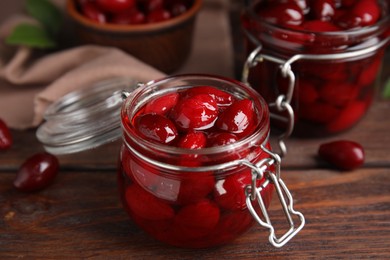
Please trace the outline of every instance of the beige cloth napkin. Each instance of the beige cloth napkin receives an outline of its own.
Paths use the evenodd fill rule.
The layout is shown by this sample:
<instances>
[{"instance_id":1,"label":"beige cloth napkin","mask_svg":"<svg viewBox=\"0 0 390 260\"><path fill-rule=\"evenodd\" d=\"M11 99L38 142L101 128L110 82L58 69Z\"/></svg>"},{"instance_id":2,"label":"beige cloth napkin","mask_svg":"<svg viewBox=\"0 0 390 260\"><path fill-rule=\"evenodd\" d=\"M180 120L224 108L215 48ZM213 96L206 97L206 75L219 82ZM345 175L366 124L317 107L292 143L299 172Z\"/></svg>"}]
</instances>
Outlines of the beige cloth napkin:
<instances>
[{"instance_id":1,"label":"beige cloth napkin","mask_svg":"<svg viewBox=\"0 0 390 260\"><path fill-rule=\"evenodd\" d=\"M32 49L25 47L15 48L2 44L0 48L0 116L11 128L22 129L38 126L42 121L43 114L48 105L65 94L74 90L91 86L95 82L110 78L123 76L133 78L138 81L144 82L165 76L163 73L116 48L92 46L81 46L37 57ZM22 20L29 20L22 17L13 17L0 28L0 41L3 42L4 37L9 33L13 26Z\"/></svg>"}]
</instances>

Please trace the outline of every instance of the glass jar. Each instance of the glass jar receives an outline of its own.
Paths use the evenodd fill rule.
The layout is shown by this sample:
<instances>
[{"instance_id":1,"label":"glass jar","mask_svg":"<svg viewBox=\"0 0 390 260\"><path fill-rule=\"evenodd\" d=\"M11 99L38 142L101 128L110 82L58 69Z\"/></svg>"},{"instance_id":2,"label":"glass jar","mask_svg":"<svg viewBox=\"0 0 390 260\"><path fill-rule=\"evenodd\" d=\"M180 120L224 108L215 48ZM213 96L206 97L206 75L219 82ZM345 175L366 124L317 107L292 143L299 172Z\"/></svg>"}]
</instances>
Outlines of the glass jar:
<instances>
[{"instance_id":1,"label":"glass jar","mask_svg":"<svg viewBox=\"0 0 390 260\"><path fill-rule=\"evenodd\" d=\"M382 9L382 18L374 25L351 30L327 32L317 32L301 30L294 27L288 28L269 23L257 15L264 1L249 1L241 20L245 35L245 47L248 58L244 66L243 81L247 82L261 94L270 105L270 109L272 121L277 127L286 127L292 119L295 123L294 134L298 136L325 136L342 132L354 126L365 114L373 100L380 73L385 49L388 45L390 20L387 1L380 1ZM278 106L278 98L291 105L294 111L294 117L288 117L288 112Z\"/></svg>"},{"instance_id":2,"label":"glass jar","mask_svg":"<svg viewBox=\"0 0 390 260\"><path fill-rule=\"evenodd\" d=\"M270 230L269 240L274 246L281 247L296 234L304 226L304 218L302 214L293 210L291 196L280 177L280 157L272 152L269 143L269 115L267 105L263 99L256 91L237 81L216 76L202 75L179 75L165 78L142 85L131 93L128 93L121 110L121 118L123 133L123 142L119 158L118 182L122 203L131 218L137 225L156 239L171 245L182 247L199 248L221 245L233 240L245 232L256 222ZM165 145L149 141L137 134L134 118L147 103L156 98L180 91L195 86L211 86L229 93L238 99L248 98L253 102L256 112L257 124L253 133L232 144L198 149L188 149ZM275 188L290 225L289 229L280 239L276 236L267 211ZM296 225L293 217L299 218L300 224Z\"/></svg>"}]
</instances>

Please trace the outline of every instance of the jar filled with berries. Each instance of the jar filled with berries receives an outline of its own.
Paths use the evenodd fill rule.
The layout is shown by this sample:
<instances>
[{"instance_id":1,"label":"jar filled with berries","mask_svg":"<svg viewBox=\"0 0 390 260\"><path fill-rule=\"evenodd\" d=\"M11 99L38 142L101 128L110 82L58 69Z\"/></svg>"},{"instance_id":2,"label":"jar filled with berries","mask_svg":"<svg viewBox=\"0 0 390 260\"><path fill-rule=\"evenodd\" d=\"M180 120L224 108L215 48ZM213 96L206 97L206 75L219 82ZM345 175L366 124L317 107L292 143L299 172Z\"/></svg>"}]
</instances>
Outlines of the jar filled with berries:
<instances>
[{"instance_id":1,"label":"jar filled with berries","mask_svg":"<svg viewBox=\"0 0 390 260\"><path fill-rule=\"evenodd\" d=\"M294 133L299 136L323 136L340 133L354 126L364 115L373 101L385 50L389 43L390 21L388 1L376 0L323 0L315 1L299 0L283 1L259 0L261 1L249 1L242 16L242 26L245 33L245 45L247 58L243 72L243 82L249 82L270 104L272 122L277 126L283 128L295 123ZM288 111L287 106L292 106L293 114Z\"/></svg>"},{"instance_id":2,"label":"jar filled with berries","mask_svg":"<svg viewBox=\"0 0 390 260\"><path fill-rule=\"evenodd\" d=\"M118 176L119 189L124 207L133 221L154 238L168 244L181 247L200 248L215 246L228 243L244 233L256 222L268 228L272 227L267 212L274 189L288 197L281 196L281 201L292 227L286 235L278 239L273 231L269 234L271 243L278 247L282 246L296 234L304 225L304 216L286 205L292 205L291 196L280 177L280 158L272 152L269 142L269 114L267 105L261 96L251 88L235 80L215 76L194 74L173 76L154 81L143 85L128 95L122 107L121 118L123 133L123 144L121 149ZM300 221L299 225L293 223L294 219Z\"/></svg>"}]
</instances>

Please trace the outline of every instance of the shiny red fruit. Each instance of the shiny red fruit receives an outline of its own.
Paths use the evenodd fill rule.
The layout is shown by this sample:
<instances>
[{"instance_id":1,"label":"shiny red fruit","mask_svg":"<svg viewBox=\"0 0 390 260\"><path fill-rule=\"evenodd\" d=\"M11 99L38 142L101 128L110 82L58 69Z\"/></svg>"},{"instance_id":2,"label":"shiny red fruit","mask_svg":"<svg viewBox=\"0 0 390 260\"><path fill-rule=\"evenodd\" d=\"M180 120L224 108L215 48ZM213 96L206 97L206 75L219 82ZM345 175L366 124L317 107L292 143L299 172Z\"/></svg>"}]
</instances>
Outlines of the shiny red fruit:
<instances>
[{"instance_id":1,"label":"shiny red fruit","mask_svg":"<svg viewBox=\"0 0 390 260\"><path fill-rule=\"evenodd\" d=\"M228 106L232 104L234 100L234 97L229 93L210 86L197 86L199 87L194 87L187 90L185 93L186 96L194 96L198 94L207 94L214 98L214 99L217 103L218 106Z\"/></svg>"},{"instance_id":2,"label":"shiny red fruit","mask_svg":"<svg viewBox=\"0 0 390 260\"><path fill-rule=\"evenodd\" d=\"M98 5L100 9L106 12L113 13L120 13L127 9L129 9L135 6L135 0L96 0L97 7Z\"/></svg>"},{"instance_id":3,"label":"shiny red fruit","mask_svg":"<svg viewBox=\"0 0 390 260\"><path fill-rule=\"evenodd\" d=\"M294 3L301 8L301 9L305 14L308 10L309 6L308 7L308 2L305 0L280 0L281 3Z\"/></svg>"},{"instance_id":4,"label":"shiny red fruit","mask_svg":"<svg viewBox=\"0 0 390 260\"><path fill-rule=\"evenodd\" d=\"M225 110L221 112L215 125L220 129L232 133L242 133L252 125L255 117L255 113L252 101L248 99L244 99L235 102Z\"/></svg>"},{"instance_id":5,"label":"shiny red fruit","mask_svg":"<svg viewBox=\"0 0 390 260\"><path fill-rule=\"evenodd\" d=\"M139 1L143 6L143 7L147 12L151 12L155 10L162 9L164 6L164 0L141 0Z\"/></svg>"},{"instance_id":6,"label":"shiny red fruit","mask_svg":"<svg viewBox=\"0 0 390 260\"><path fill-rule=\"evenodd\" d=\"M341 6L344 7L350 7L354 5L355 3L356 2L360 0L341 0L340 3Z\"/></svg>"},{"instance_id":7,"label":"shiny red fruit","mask_svg":"<svg viewBox=\"0 0 390 260\"><path fill-rule=\"evenodd\" d=\"M170 19L171 17L171 13L168 11L164 9L156 9L158 10L154 10L149 13L148 12L147 18L147 22L150 23L162 22Z\"/></svg>"},{"instance_id":8,"label":"shiny red fruit","mask_svg":"<svg viewBox=\"0 0 390 260\"><path fill-rule=\"evenodd\" d=\"M366 112L367 106L366 102L362 101L354 101L356 102L352 102L342 109L330 124L328 124L327 129L330 133L336 133L347 129L353 126L364 114Z\"/></svg>"},{"instance_id":9,"label":"shiny red fruit","mask_svg":"<svg viewBox=\"0 0 390 260\"><path fill-rule=\"evenodd\" d=\"M187 129L202 130L210 128L213 126L218 114L218 109L216 101L208 94L200 94L192 96L186 97L180 100L177 104L172 110L171 116L178 127L182 129Z\"/></svg>"},{"instance_id":10,"label":"shiny red fruit","mask_svg":"<svg viewBox=\"0 0 390 260\"><path fill-rule=\"evenodd\" d=\"M339 109L332 105L324 102L314 102L316 103L305 104L301 104L301 106L299 110L299 114L300 118L316 123L318 123L323 124L332 122L335 118L339 115L340 111Z\"/></svg>"},{"instance_id":11,"label":"shiny red fruit","mask_svg":"<svg viewBox=\"0 0 390 260\"><path fill-rule=\"evenodd\" d=\"M207 197L213 191L215 184L215 179L213 175L209 172L203 173L191 172L187 172L182 174L186 176L181 180L179 194L177 200L178 204L185 205L197 202Z\"/></svg>"},{"instance_id":12,"label":"shiny red fruit","mask_svg":"<svg viewBox=\"0 0 390 260\"><path fill-rule=\"evenodd\" d=\"M359 93L359 88L354 84L347 83L343 81L329 81L322 86L319 92L320 94L320 99L331 105L333 105L337 107L341 107L345 106L351 102L352 102L358 97Z\"/></svg>"},{"instance_id":13,"label":"shiny red fruit","mask_svg":"<svg viewBox=\"0 0 390 260\"><path fill-rule=\"evenodd\" d=\"M361 86L366 86L373 83L377 76L382 64L382 56L379 55L374 57L374 60L371 59L367 65L363 65L362 68L359 73L357 83Z\"/></svg>"},{"instance_id":14,"label":"shiny red fruit","mask_svg":"<svg viewBox=\"0 0 390 260\"><path fill-rule=\"evenodd\" d=\"M239 173L226 177L226 179L218 181L215 187L214 196L215 200L219 206L225 209L234 210L242 210L246 208L246 202L245 187L251 184L252 177L251 170L248 169Z\"/></svg>"},{"instance_id":15,"label":"shiny red fruit","mask_svg":"<svg viewBox=\"0 0 390 260\"><path fill-rule=\"evenodd\" d=\"M161 200L160 200L153 195L138 186L133 184L127 188L125 196L127 204L131 212L136 215L145 219L154 220L160 220L169 219L174 217L174 211L171 206Z\"/></svg>"},{"instance_id":16,"label":"shiny red fruit","mask_svg":"<svg viewBox=\"0 0 390 260\"><path fill-rule=\"evenodd\" d=\"M376 0L360 0L355 2L355 4L350 11L346 12L343 16L338 19L338 23L342 28L348 29L365 26L369 26L373 25L380 19L381 13L381 9Z\"/></svg>"},{"instance_id":17,"label":"shiny red fruit","mask_svg":"<svg viewBox=\"0 0 390 260\"><path fill-rule=\"evenodd\" d=\"M332 165L336 167L341 170L352 170L357 168L363 165L365 157L364 149L359 143L351 141L343 140L338 140L340 141L335 141L327 143L320 145L318 153L320 157Z\"/></svg>"},{"instance_id":18,"label":"shiny red fruit","mask_svg":"<svg viewBox=\"0 0 390 260\"><path fill-rule=\"evenodd\" d=\"M216 204L209 200L205 199L194 204L189 205L180 209L175 217L174 222L174 226L178 231L178 233L183 235L187 238L194 238L203 236L211 232L218 223L220 216L220 211Z\"/></svg>"},{"instance_id":19,"label":"shiny red fruit","mask_svg":"<svg viewBox=\"0 0 390 260\"><path fill-rule=\"evenodd\" d=\"M214 133L209 135L209 140L210 146L221 146L230 144L235 143L238 139L238 138L235 134L231 133L227 133L221 132L223 133Z\"/></svg>"},{"instance_id":20,"label":"shiny red fruit","mask_svg":"<svg viewBox=\"0 0 390 260\"><path fill-rule=\"evenodd\" d=\"M84 16L93 21L100 23L105 23L107 22L107 18L105 13L102 11L96 6L95 2L85 1L81 4L81 11Z\"/></svg>"},{"instance_id":21,"label":"shiny red fruit","mask_svg":"<svg viewBox=\"0 0 390 260\"><path fill-rule=\"evenodd\" d=\"M165 114L173 108L177 103L179 98L179 94L177 93L171 93L158 98L152 100L146 104L144 111L144 113L155 113L164 115Z\"/></svg>"},{"instance_id":22,"label":"shiny red fruit","mask_svg":"<svg viewBox=\"0 0 390 260\"><path fill-rule=\"evenodd\" d=\"M306 103L313 103L317 101L320 96L316 87L318 85L316 82L303 79L301 79L299 83L297 90L296 88L296 93L298 97L299 102Z\"/></svg>"},{"instance_id":23,"label":"shiny red fruit","mask_svg":"<svg viewBox=\"0 0 390 260\"><path fill-rule=\"evenodd\" d=\"M110 21L110 23L117 24L142 24L146 22L146 18L144 13L135 8L133 8L124 12L118 13L114 15L113 16Z\"/></svg>"},{"instance_id":24,"label":"shiny red fruit","mask_svg":"<svg viewBox=\"0 0 390 260\"><path fill-rule=\"evenodd\" d=\"M179 16L180 15L186 12L187 11L187 7L184 3L178 2L176 3L175 3L170 7L170 11L173 17Z\"/></svg>"},{"instance_id":25,"label":"shiny red fruit","mask_svg":"<svg viewBox=\"0 0 390 260\"><path fill-rule=\"evenodd\" d=\"M336 11L336 2L333 0L315 0L317 1L312 1L311 6L311 11L315 18L319 20L328 21L335 15Z\"/></svg>"},{"instance_id":26,"label":"shiny red fruit","mask_svg":"<svg viewBox=\"0 0 390 260\"><path fill-rule=\"evenodd\" d=\"M304 20L303 10L294 2L289 2L291 3L286 3L276 4L263 9L259 10L258 14L260 18L265 20L273 24L277 24L283 26L297 26L301 25Z\"/></svg>"},{"instance_id":27,"label":"shiny red fruit","mask_svg":"<svg viewBox=\"0 0 390 260\"><path fill-rule=\"evenodd\" d=\"M311 21L307 21L303 23L302 28L305 30L313 32L331 32L340 31L341 29L332 23L328 21L317 20L313 20Z\"/></svg>"},{"instance_id":28,"label":"shiny red fruit","mask_svg":"<svg viewBox=\"0 0 390 260\"><path fill-rule=\"evenodd\" d=\"M367 26L375 24L377 22L381 15L381 10L379 6L378 1L374 0L358 0L360 1L356 1L356 3L352 10L353 14L361 19L361 26Z\"/></svg>"},{"instance_id":29,"label":"shiny red fruit","mask_svg":"<svg viewBox=\"0 0 390 260\"><path fill-rule=\"evenodd\" d=\"M150 140L160 142L158 143L166 144L170 143L175 140L178 135L177 130L173 122L164 116L157 114L145 114L137 117L135 122L135 126L140 135Z\"/></svg>"},{"instance_id":30,"label":"shiny red fruit","mask_svg":"<svg viewBox=\"0 0 390 260\"><path fill-rule=\"evenodd\" d=\"M9 149L12 145L13 141L12 136L10 130L7 125L4 121L0 119L0 150L4 150Z\"/></svg>"},{"instance_id":31,"label":"shiny red fruit","mask_svg":"<svg viewBox=\"0 0 390 260\"><path fill-rule=\"evenodd\" d=\"M178 145L178 147L182 148L191 149L200 149L205 147L207 142L207 139L204 133L202 132L190 132L186 134L179 140Z\"/></svg>"},{"instance_id":32,"label":"shiny red fruit","mask_svg":"<svg viewBox=\"0 0 390 260\"><path fill-rule=\"evenodd\" d=\"M38 153L28 158L21 166L18 171L15 179L13 185L18 189L22 191L28 192L35 191L42 189L46 187L52 183L57 175L59 170L59 163L58 159L53 155L45 152L43 153Z\"/></svg>"}]
</instances>

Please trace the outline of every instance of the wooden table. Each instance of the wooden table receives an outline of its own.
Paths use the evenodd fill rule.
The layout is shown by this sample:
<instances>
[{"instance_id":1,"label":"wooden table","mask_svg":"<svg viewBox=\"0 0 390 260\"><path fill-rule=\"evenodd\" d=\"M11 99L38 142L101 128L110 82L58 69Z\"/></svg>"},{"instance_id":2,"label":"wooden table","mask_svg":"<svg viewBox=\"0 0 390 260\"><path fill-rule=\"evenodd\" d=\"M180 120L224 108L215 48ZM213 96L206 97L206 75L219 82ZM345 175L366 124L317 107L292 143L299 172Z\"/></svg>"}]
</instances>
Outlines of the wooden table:
<instances>
[{"instance_id":1,"label":"wooden table","mask_svg":"<svg viewBox=\"0 0 390 260\"><path fill-rule=\"evenodd\" d=\"M96 149L72 155L60 156L61 170L54 184L43 191L29 194L19 192L13 188L12 183L19 165L29 156L44 149L35 137L35 129L24 131L13 131L14 143L12 149L0 153L0 259L16 258L33 259L59 258L70 259L86 258L107 259L271 259L334 259L390 259L390 120L388 114L390 110L390 101L378 99L363 120L352 130L334 137L311 139L288 139L287 144L289 149L288 154L283 160L282 177L288 186L295 199L295 207L305 215L307 223L303 230L285 246L280 249L273 248L268 242L268 232L258 225L230 244L212 249L184 249L167 246L153 240L131 222L122 208L118 198L116 183L116 165L119 142L112 143ZM366 153L366 161L364 167L350 172L342 172L330 169L316 159L317 150L320 143L337 139L348 139L358 141L364 146ZM275 225L282 225L284 218L277 203L272 203L270 210ZM385 71L389 76L390 66L386 63Z\"/></svg>"}]
</instances>

